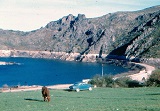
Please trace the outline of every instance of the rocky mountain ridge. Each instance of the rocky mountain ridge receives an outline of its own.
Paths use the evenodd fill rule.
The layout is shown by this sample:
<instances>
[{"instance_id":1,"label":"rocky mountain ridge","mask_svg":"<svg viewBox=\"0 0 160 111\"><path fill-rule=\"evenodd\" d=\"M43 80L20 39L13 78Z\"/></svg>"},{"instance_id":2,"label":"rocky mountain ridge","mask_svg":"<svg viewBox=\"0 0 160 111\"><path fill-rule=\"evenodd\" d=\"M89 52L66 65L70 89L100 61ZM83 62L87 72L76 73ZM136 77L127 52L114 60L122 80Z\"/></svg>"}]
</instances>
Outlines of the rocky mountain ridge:
<instances>
[{"instance_id":1,"label":"rocky mountain ridge","mask_svg":"<svg viewBox=\"0 0 160 111\"><path fill-rule=\"evenodd\" d=\"M84 14L80 14L76 17L71 14L60 19L56 21L49 22L45 27L40 28L40 29L29 32L25 32L9 30L0 30L0 50L10 50L15 51L13 50L30 51L46 51L51 53L62 52L67 56L68 59L68 54L72 55L73 54L77 54L73 60L82 61L94 61L98 58L113 58L133 60L139 58L160 58L160 25L160 6L154 6L156 7L151 7L143 10L130 12L122 12L110 13L100 17L94 18L86 18ZM92 55L88 59L87 55ZM23 56L22 52L20 56Z\"/></svg>"}]
</instances>

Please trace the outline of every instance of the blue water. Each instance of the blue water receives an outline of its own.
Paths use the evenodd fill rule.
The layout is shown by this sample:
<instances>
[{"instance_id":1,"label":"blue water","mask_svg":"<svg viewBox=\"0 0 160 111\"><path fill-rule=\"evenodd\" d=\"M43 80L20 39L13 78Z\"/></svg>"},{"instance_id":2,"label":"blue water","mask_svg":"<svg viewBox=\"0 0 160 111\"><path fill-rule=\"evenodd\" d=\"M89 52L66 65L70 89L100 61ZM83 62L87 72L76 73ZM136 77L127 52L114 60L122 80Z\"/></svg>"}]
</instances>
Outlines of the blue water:
<instances>
[{"instance_id":1,"label":"blue water","mask_svg":"<svg viewBox=\"0 0 160 111\"><path fill-rule=\"evenodd\" d=\"M0 61L3 61L20 63L22 65L0 65L0 87L1 87L5 84L12 86L13 85L50 85L72 83L79 81L83 80L81 79L86 79L91 78L95 75L97 74L101 74L102 70L102 65L97 63L88 63L74 62L70 62L54 60L43 59L23 58L0 58ZM128 71L128 69L123 68L119 66L109 65L106 64L103 66L104 74L112 74L112 75Z\"/></svg>"}]
</instances>

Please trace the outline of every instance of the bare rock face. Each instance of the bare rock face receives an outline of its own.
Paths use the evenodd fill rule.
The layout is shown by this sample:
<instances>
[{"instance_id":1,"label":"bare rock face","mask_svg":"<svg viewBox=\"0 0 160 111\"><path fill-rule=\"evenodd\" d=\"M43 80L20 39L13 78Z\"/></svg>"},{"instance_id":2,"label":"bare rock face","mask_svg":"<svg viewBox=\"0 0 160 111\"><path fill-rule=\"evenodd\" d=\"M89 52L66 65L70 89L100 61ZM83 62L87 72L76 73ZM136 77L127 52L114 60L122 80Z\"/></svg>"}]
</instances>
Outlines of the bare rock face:
<instances>
[{"instance_id":1,"label":"bare rock face","mask_svg":"<svg viewBox=\"0 0 160 111\"><path fill-rule=\"evenodd\" d=\"M132 60L138 58L152 58L150 57L160 58L160 27L160 6L156 6L139 11L129 12L122 12L110 13L106 15L96 18L86 18L84 14L80 14L76 17L71 14L60 19L56 21L49 22L45 27L29 32L25 32L9 30L0 30L0 50L14 50L41 51L41 52L45 51L49 53L49 55L25 53L25 52L17 54L17 56L23 56L42 57L42 55L49 58L57 58L66 60L89 61L96 61L97 58L105 57L112 58L123 58ZM1 53L0 56L4 56L6 54Z\"/></svg>"}]
</instances>

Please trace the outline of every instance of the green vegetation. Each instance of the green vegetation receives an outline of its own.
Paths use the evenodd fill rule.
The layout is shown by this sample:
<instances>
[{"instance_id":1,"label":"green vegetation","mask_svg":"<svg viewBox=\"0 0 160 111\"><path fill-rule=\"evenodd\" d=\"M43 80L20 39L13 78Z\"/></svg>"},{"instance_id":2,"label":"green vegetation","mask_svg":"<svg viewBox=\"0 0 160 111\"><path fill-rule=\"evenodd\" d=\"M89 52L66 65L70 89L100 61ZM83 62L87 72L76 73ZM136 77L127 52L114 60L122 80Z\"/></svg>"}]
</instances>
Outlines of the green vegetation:
<instances>
[{"instance_id":1,"label":"green vegetation","mask_svg":"<svg viewBox=\"0 0 160 111\"><path fill-rule=\"evenodd\" d=\"M128 77L119 77L115 79L112 75L104 75L103 77L100 75L95 75L91 80L89 83L93 85L96 85L98 87L114 87L112 88L117 87L141 87L146 86L144 87L148 86L151 87L149 86L156 87L160 87L160 69L156 69L158 70L153 71L151 75L148 80L145 80L145 79L141 82L134 80L133 80Z\"/></svg>"},{"instance_id":2,"label":"green vegetation","mask_svg":"<svg viewBox=\"0 0 160 111\"><path fill-rule=\"evenodd\" d=\"M150 88L146 88L145 87L141 88L95 88L91 91L81 91L77 93L78 92L70 91L72 92L61 90L50 90L51 98L51 102L43 102L43 99L41 95L41 91L40 90L34 91L22 92L2 93L0 93L0 111L117 111L115 110L124 111L160 111L160 89L155 87Z\"/></svg>"},{"instance_id":3,"label":"green vegetation","mask_svg":"<svg viewBox=\"0 0 160 111\"><path fill-rule=\"evenodd\" d=\"M160 87L160 69L156 69L158 70L153 71L151 76L150 77L147 82L147 85L150 86Z\"/></svg>"},{"instance_id":4,"label":"green vegetation","mask_svg":"<svg viewBox=\"0 0 160 111\"><path fill-rule=\"evenodd\" d=\"M89 81L90 84L95 85L98 87L112 87L113 81L113 76L109 75L110 76L106 75L102 77L101 75L96 75L90 80L92 81Z\"/></svg>"},{"instance_id":5,"label":"green vegetation","mask_svg":"<svg viewBox=\"0 0 160 111\"><path fill-rule=\"evenodd\" d=\"M98 87L114 87L112 88L117 87L141 87L145 85L147 83L144 83L142 84L135 80L132 80L128 77L120 77L116 79L114 79L114 77L110 75L105 75L102 77L101 75L97 75L93 77L89 83L93 85L96 85Z\"/></svg>"},{"instance_id":6,"label":"green vegetation","mask_svg":"<svg viewBox=\"0 0 160 111\"><path fill-rule=\"evenodd\" d=\"M159 37L160 33L160 22L156 24L157 25L153 27L155 28L154 31L150 34L152 35L150 35L152 39L152 43L151 46L141 55L147 58L153 57L154 58L160 58L160 35Z\"/></svg>"}]
</instances>

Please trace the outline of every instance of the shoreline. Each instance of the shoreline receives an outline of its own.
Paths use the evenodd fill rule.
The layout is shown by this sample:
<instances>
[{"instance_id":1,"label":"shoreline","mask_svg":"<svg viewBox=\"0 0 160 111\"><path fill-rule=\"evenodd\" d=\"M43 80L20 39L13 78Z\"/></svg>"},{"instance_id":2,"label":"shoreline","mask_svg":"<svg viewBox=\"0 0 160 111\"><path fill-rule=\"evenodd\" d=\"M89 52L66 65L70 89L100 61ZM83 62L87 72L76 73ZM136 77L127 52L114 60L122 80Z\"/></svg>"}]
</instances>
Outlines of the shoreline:
<instances>
[{"instance_id":1,"label":"shoreline","mask_svg":"<svg viewBox=\"0 0 160 111\"><path fill-rule=\"evenodd\" d=\"M20 57L35 58L51 59L56 59L68 61L75 61L90 62L96 62L96 57L100 55L98 54L82 54L82 55L79 53L74 53L60 52L46 51L42 51L38 50L40 51L23 50L0 50L0 57ZM106 54L102 54L102 57L106 57L107 56Z\"/></svg>"},{"instance_id":2,"label":"shoreline","mask_svg":"<svg viewBox=\"0 0 160 111\"><path fill-rule=\"evenodd\" d=\"M1 91L0 92L4 93L7 92L19 92L23 91L21 92L26 91L32 91L41 90L43 86L35 85L31 85L33 86L20 86L16 88L1 88ZM58 85L53 85L45 86L51 90L60 89L69 89L69 86L73 84L56 84Z\"/></svg>"},{"instance_id":3,"label":"shoreline","mask_svg":"<svg viewBox=\"0 0 160 111\"><path fill-rule=\"evenodd\" d=\"M136 80L142 82L145 80L147 80L152 73L156 68L150 65L149 65L142 63L134 63L145 67L145 69L140 71L140 72L133 74L127 76L129 77L133 80Z\"/></svg>"},{"instance_id":4,"label":"shoreline","mask_svg":"<svg viewBox=\"0 0 160 111\"><path fill-rule=\"evenodd\" d=\"M7 65L7 62L4 62L0 61L0 65Z\"/></svg>"},{"instance_id":5,"label":"shoreline","mask_svg":"<svg viewBox=\"0 0 160 111\"><path fill-rule=\"evenodd\" d=\"M71 53L71 58L69 59L62 59L65 54L65 57L67 53L67 57L69 53L55 52L39 51L32 51L16 50L0 50L0 57L21 57L38 58L46 58L51 59L51 58L51 54L53 58L52 59L57 59L59 58L60 60L73 61L75 60L75 55L78 56L80 55L77 53ZM139 65L145 68L143 69L142 69L138 72L132 72L127 74L127 73L123 75L124 74L119 74L115 75L115 78L121 77L126 76L124 77L129 77L133 80L138 80L136 81L143 82L145 78L145 80L147 80L151 74L156 68L150 65L144 63L140 63L130 62L136 65ZM2 91L3 92L11 92L22 91L39 90L43 87L42 86L34 85L32 86L21 86L18 88L14 88L10 90ZM58 84L60 85L55 85L47 86L48 88L53 89L63 89L68 87L72 84ZM16 64L20 65L18 63L10 62L4 62L0 61L0 65L12 65ZM97 54L90 54L91 58L94 59L92 56L97 56ZM84 62L90 62L87 60L85 61L81 61ZM95 60L90 61L93 62L95 62ZM55 55L53 54L57 54L60 56ZM17 55L20 54L19 56ZM48 56L49 54L50 56ZM85 57L87 57L86 55Z\"/></svg>"},{"instance_id":6,"label":"shoreline","mask_svg":"<svg viewBox=\"0 0 160 111\"><path fill-rule=\"evenodd\" d=\"M6 62L0 61L0 65L22 65L20 63L12 62Z\"/></svg>"},{"instance_id":7,"label":"shoreline","mask_svg":"<svg viewBox=\"0 0 160 111\"><path fill-rule=\"evenodd\" d=\"M134 63L140 65L141 65L145 67L145 69L140 71L141 72L130 74L131 75L126 75L124 76L129 77L133 80L136 80L140 82L141 82L145 81L142 79L145 78L145 80L148 79L148 78L155 69L155 67L145 64L141 63ZM16 88L1 88L1 92L16 92L31 91L42 90L40 89L44 86L35 85L31 85L33 86L20 86ZM69 86L73 84L56 84L58 85L53 85L45 86L52 90L59 89L69 89ZM117 77L115 76L115 78L119 78Z\"/></svg>"},{"instance_id":8,"label":"shoreline","mask_svg":"<svg viewBox=\"0 0 160 111\"><path fill-rule=\"evenodd\" d=\"M133 80L140 81L138 82L143 82L149 78L149 77L156 68L153 66L143 63L139 63L131 62L131 63L142 66L143 67L145 67L143 69L138 72L135 71L131 72L133 71L126 73L118 74L113 77L116 79L122 77L128 77L132 79Z\"/></svg>"}]
</instances>

